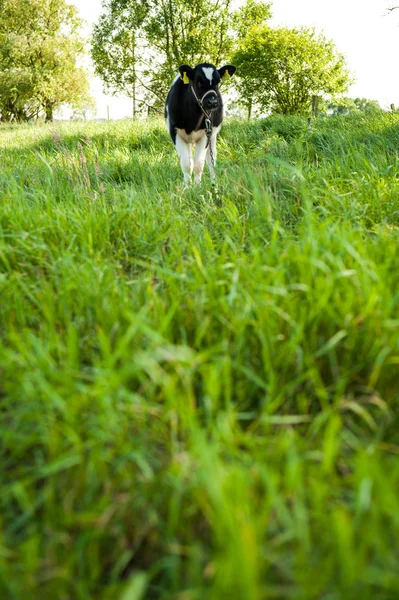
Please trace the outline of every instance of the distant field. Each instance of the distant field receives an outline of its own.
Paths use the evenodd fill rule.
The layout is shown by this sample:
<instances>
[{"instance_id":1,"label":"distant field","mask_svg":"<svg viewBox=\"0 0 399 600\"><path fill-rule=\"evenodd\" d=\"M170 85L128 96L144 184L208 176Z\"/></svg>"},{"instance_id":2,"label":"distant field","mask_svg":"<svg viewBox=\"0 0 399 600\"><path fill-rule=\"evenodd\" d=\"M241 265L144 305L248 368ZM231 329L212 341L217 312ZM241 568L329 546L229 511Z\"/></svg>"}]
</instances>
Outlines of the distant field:
<instances>
[{"instance_id":1,"label":"distant field","mask_svg":"<svg viewBox=\"0 0 399 600\"><path fill-rule=\"evenodd\" d=\"M210 600L316 599L320 600L397 599L399 588L399 115L384 114L318 119L308 132L306 119L274 117L256 122L227 122L218 141L217 193L211 188L207 171L202 185L183 191L179 162L162 122L0 126L0 597L9 600L136 600L145 599Z\"/></svg>"}]
</instances>

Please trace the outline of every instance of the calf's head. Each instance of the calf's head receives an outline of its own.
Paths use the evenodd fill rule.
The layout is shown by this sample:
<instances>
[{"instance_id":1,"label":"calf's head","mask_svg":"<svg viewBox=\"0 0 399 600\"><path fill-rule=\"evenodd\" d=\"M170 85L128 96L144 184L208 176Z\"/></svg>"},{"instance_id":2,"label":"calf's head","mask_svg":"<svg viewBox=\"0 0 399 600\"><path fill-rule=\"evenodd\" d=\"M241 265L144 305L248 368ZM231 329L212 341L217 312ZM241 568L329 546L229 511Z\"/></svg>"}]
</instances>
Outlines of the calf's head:
<instances>
[{"instance_id":1,"label":"calf's head","mask_svg":"<svg viewBox=\"0 0 399 600\"><path fill-rule=\"evenodd\" d=\"M231 77L237 69L231 65L226 65L218 69L214 65L207 63L202 63L193 68L188 65L182 65L179 67L180 77L185 84L191 85L196 95L202 103L204 108L210 110L216 109L219 104L218 86L224 77Z\"/></svg>"}]
</instances>

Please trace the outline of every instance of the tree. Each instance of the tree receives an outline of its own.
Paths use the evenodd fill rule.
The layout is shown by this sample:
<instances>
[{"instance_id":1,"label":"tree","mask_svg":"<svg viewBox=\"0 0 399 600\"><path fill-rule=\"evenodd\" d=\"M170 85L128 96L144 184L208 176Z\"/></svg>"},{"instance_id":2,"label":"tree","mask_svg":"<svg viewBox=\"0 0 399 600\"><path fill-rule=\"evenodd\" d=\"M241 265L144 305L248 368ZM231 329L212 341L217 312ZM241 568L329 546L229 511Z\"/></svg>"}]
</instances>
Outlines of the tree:
<instances>
[{"instance_id":1,"label":"tree","mask_svg":"<svg viewBox=\"0 0 399 600\"><path fill-rule=\"evenodd\" d=\"M255 25L264 25L272 16L272 3L262 0L247 0L233 15L233 29L235 36L241 41L245 38L250 28Z\"/></svg>"},{"instance_id":2,"label":"tree","mask_svg":"<svg viewBox=\"0 0 399 600\"><path fill-rule=\"evenodd\" d=\"M143 57L146 47L144 25L148 16L149 7L146 0L142 2L135 0L128 2L124 0L111 0L103 4L104 11L100 17L98 23L94 25L92 38L91 53L95 68L95 72L102 80L107 91L124 93L133 99L133 119L136 115L137 105L145 105L144 94L138 96L137 87L145 88L144 74L146 69Z\"/></svg>"},{"instance_id":3,"label":"tree","mask_svg":"<svg viewBox=\"0 0 399 600\"><path fill-rule=\"evenodd\" d=\"M272 17L271 3L267 2L252 0L246 0L248 1L233 14L233 27L236 39L238 40L238 46L244 45L244 41L250 28L255 25L265 25L268 20ZM236 82L235 86L239 93L241 102L247 110L247 116L249 120L252 116L253 102L253 96L252 91L253 85L250 77L247 77L244 71Z\"/></svg>"},{"instance_id":4,"label":"tree","mask_svg":"<svg viewBox=\"0 0 399 600\"><path fill-rule=\"evenodd\" d=\"M355 98L341 97L327 104L326 107L328 114L333 115L347 115L362 112L368 114L377 113L383 110L377 101L364 98Z\"/></svg>"},{"instance_id":5,"label":"tree","mask_svg":"<svg viewBox=\"0 0 399 600\"><path fill-rule=\"evenodd\" d=\"M195 64L205 60L217 64L226 59L232 48L232 39L229 33L230 8L233 0L107 0L103 6L103 12L98 22L94 27L91 52L96 72L102 79L107 89L112 89L115 93L124 92L134 99L137 95L140 101L150 109L157 109L162 105L168 88L180 64Z\"/></svg>"},{"instance_id":6,"label":"tree","mask_svg":"<svg viewBox=\"0 0 399 600\"><path fill-rule=\"evenodd\" d=\"M75 106L88 100L89 85L87 76L83 68L77 65L77 59L84 53L84 44L81 39L80 32L81 21L77 16L77 9L62 0L1 0L0 5L1 14L0 27L0 110L3 119L26 120L44 113L47 121L52 121L55 108L65 103Z\"/></svg>"},{"instance_id":7,"label":"tree","mask_svg":"<svg viewBox=\"0 0 399 600\"><path fill-rule=\"evenodd\" d=\"M351 81L343 54L338 53L333 42L328 40L322 35L316 35L315 29L305 28L293 29L283 28L273 29L264 24L250 28L246 36L239 41L238 47L232 58L232 62L237 66L237 75L239 79L239 94L243 103L255 102L264 112L270 110L284 114L299 114L310 113L312 96L327 95L332 96L346 91Z\"/></svg>"}]
</instances>

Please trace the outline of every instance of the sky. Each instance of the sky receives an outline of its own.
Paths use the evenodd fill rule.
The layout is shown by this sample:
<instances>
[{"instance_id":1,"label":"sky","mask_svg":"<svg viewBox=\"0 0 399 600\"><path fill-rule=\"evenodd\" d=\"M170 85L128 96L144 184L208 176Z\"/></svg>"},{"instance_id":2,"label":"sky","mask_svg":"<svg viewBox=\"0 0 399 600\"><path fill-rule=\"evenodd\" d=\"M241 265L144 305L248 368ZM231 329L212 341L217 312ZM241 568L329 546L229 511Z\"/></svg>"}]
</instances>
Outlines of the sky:
<instances>
[{"instance_id":1,"label":"sky","mask_svg":"<svg viewBox=\"0 0 399 600\"><path fill-rule=\"evenodd\" d=\"M273 18L270 23L273 26L314 26L318 32L333 40L338 50L345 55L350 71L355 80L347 95L354 98L361 97L378 100L385 109L392 103L399 106L399 10L387 15L387 9L399 3L398 0L273 0ZM103 93L101 80L93 77L91 83L92 93L97 105L97 118L107 118L107 105L109 108L110 118L116 119L131 115L131 100L125 97L108 96ZM92 23L96 22L101 12L101 0L69 0L79 8L81 16L86 22L86 32L91 32Z\"/></svg>"}]
</instances>

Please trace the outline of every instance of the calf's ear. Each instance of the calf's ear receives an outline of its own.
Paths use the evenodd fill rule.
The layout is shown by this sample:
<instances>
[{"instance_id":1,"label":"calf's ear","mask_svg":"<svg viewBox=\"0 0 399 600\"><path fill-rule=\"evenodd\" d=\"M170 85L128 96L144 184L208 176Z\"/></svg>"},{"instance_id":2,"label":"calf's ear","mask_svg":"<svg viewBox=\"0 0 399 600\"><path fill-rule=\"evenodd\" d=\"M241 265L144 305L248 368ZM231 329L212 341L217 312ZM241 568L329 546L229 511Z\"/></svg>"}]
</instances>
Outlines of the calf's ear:
<instances>
[{"instance_id":1,"label":"calf's ear","mask_svg":"<svg viewBox=\"0 0 399 600\"><path fill-rule=\"evenodd\" d=\"M179 68L180 75L180 79L186 84L189 84L190 80L192 80L194 76L194 69L192 68L188 65L181 65Z\"/></svg>"},{"instance_id":2,"label":"calf's ear","mask_svg":"<svg viewBox=\"0 0 399 600\"><path fill-rule=\"evenodd\" d=\"M225 78L228 79L233 76L236 70L236 67L232 65L226 65L218 69L219 74L222 80L223 79Z\"/></svg>"}]
</instances>

